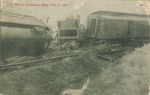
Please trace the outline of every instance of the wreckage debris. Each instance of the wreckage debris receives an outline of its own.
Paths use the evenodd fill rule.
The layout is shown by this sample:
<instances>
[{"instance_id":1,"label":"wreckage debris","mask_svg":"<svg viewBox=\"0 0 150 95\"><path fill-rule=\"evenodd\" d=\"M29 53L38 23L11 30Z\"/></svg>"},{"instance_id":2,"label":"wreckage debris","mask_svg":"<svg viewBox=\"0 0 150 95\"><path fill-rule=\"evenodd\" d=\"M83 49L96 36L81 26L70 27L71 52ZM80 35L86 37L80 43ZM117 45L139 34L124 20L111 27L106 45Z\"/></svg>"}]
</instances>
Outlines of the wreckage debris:
<instances>
[{"instance_id":1,"label":"wreckage debris","mask_svg":"<svg viewBox=\"0 0 150 95\"><path fill-rule=\"evenodd\" d=\"M11 67L22 66L30 65L37 64L39 62L41 62L50 60L54 60L58 59L56 60L68 57L71 57L79 55L80 54L68 54L70 55L56 56L48 58L38 59L40 60L34 60L22 62L15 63L13 64L1 65L0 68L2 71L4 67L6 69L7 68L11 68L9 67L13 68Z\"/></svg>"},{"instance_id":2,"label":"wreckage debris","mask_svg":"<svg viewBox=\"0 0 150 95\"><path fill-rule=\"evenodd\" d=\"M103 55L97 54L93 54L96 56L103 59L113 62L114 60L111 58L107 56L107 57Z\"/></svg>"}]
</instances>

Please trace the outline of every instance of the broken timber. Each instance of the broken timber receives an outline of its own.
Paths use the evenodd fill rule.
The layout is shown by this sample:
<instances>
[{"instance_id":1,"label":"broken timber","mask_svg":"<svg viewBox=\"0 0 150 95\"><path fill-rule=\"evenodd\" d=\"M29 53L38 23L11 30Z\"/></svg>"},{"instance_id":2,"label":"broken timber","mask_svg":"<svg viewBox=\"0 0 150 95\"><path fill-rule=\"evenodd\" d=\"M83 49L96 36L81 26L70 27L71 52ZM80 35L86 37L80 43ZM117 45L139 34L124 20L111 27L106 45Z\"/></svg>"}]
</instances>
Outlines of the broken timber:
<instances>
[{"instance_id":1,"label":"broken timber","mask_svg":"<svg viewBox=\"0 0 150 95\"><path fill-rule=\"evenodd\" d=\"M126 49L122 48L124 49L113 50L109 51L103 51L99 52L101 50L96 50L94 51L98 51L99 53L108 54L116 53L124 51Z\"/></svg>"},{"instance_id":2,"label":"broken timber","mask_svg":"<svg viewBox=\"0 0 150 95\"><path fill-rule=\"evenodd\" d=\"M96 56L103 59L113 62L114 60L113 59L102 55L97 54L93 54Z\"/></svg>"}]
</instances>

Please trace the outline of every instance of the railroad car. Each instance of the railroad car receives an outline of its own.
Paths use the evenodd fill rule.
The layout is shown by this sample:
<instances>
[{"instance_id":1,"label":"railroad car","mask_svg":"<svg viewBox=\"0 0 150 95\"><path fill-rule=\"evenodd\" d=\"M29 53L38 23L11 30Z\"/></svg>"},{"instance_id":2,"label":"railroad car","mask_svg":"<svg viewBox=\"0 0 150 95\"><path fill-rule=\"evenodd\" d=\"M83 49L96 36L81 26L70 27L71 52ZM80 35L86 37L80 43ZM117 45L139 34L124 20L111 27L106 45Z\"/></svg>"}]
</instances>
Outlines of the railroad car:
<instances>
[{"instance_id":1,"label":"railroad car","mask_svg":"<svg viewBox=\"0 0 150 95\"><path fill-rule=\"evenodd\" d=\"M106 11L98 11L93 13L92 13L88 16L87 21L87 37L89 38L96 39L111 40L116 39L122 41L120 40L131 39L140 39L138 38L145 39L149 39L150 35L150 28L148 20L149 16L142 14L138 14L124 13L120 12Z\"/></svg>"},{"instance_id":2,"label":"railroad car","mask_svg":"<svg viewBox=\"0 0 150 95\"><path fill-rule=\"evenodd\" d=\"M51 32L50 30L45 24L34 17L25 15L18 14L1 11L0 12L0 52L2 60L4 58L18 54L25 55L38 55L43 54L48 47L50 43L52 40Z\"/></svg>"}]
</instances>

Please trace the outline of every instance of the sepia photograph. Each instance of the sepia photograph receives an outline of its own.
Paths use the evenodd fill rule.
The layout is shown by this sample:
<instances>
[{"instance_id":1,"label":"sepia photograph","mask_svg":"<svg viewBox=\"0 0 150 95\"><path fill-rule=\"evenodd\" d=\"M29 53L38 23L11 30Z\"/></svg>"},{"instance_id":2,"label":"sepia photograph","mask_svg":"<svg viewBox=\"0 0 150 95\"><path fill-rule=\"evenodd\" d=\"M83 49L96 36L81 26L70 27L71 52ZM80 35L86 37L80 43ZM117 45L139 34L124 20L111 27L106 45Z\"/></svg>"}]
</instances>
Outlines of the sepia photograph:
<instances>
[{"instance_id":1,"label":"sepia photograph","mask_svg":"<svg viewBox=\"0 0 150 95\"><path fill-rule=\"evenodd\" d=\"M0 0L0 95L150 95L150 0Z\"/></svg>"}]
</instances>

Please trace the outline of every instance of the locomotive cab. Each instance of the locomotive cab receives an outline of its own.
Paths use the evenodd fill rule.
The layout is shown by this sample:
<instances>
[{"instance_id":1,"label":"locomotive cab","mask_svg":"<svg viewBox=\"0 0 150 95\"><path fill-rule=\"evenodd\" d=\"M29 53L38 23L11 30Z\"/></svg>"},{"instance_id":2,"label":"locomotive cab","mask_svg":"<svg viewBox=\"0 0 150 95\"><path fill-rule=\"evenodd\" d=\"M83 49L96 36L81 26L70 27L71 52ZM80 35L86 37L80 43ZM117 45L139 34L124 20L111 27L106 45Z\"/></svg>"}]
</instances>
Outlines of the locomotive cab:
<instances>
[{"instance_id":1,"label":"locomotive cab","mask_svg":"<svg viewBox=\"0 0 150 95\"><path fill-rule=\"evenodd\" d=\"M62 44L68 43L73 46L77 46L79 43L79 42L83 40L85 33L85 29L84 25L81 25L79 21L76 19L73 18L69 19L58 21L58 31L57 35L58 41L61 45Z\"/></svg>"}]
</instances>

